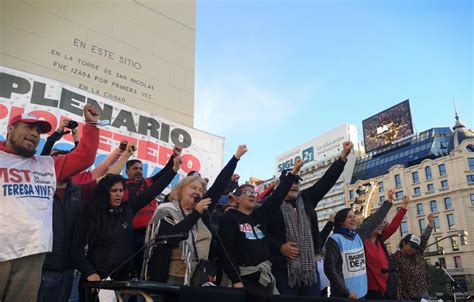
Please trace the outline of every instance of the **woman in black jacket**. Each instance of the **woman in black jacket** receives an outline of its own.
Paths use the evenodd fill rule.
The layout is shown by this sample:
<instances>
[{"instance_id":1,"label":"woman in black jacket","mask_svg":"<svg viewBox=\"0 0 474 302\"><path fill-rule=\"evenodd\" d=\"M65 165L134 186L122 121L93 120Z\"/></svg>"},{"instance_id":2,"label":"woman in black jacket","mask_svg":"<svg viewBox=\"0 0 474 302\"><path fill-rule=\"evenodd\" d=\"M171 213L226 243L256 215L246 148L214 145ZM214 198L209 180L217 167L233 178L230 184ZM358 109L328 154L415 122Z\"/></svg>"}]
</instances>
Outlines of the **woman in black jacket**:
<instances>
[{"instance_id":1,"label":"woman in black jacket","mask_svg":"<svg viewBox=\"0 0 474 302\"><path fill-rule=\"evenodd\" d=\"M128 200L124 200L125 180L121 175L109 174L98 182L93 201L89 203L84 211L74 250L76 263L82 275L82 281L99 281L108 277L114 280L127 280L136 276L133 261L127 261L134 251L134 238L132 226L133 216L142 208L150 202L167 187L174 177L180 166L180 157L175 157L173 168L144 191L138 194L135 199L132 195ZM82 252L87 244L87 256ZM116 270L123 262L124 264L120 269Z\"/></svg>"}]
</instances>

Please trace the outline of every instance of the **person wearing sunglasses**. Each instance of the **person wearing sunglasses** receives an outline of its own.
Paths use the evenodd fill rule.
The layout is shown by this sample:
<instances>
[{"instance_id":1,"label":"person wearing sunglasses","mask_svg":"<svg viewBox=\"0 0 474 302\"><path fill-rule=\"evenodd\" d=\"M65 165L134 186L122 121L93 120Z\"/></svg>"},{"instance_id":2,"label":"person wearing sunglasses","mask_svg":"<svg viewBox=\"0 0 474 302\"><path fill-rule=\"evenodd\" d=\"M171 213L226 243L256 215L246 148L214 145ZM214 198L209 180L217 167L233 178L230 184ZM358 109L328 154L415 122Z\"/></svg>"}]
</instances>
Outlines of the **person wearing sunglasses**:
<instances>
[{"instance_id":1,"label":"person wearing sunglasses","mask_svg":"<svg viewBox=\"0 0 474 302\"><path fill-rule=\"evenodd\" d=\"M268 228L269 241L271 250L272 271L276 279L276 285L280 294L306 296L320 296L321 292L316 263L321 248L331 231L319 232L318 221L315 209L319 202L334 185L342 173L347 159L353 147L352 142L347 141L342 144L343 150L341 156L330 166L321 179L308 188L300 191L300 177L296 176L283 204L272 214ZM279 180L289 171L283 170ZM324 233L324 238L320 235Z\"/></svg>"},{"instance_id":2,"label":"person wearing sunglasses","mask_svg":"<svg viewBox=\"0 0 474 302\"><path fill-rule=\"evenodd\" d=\"M222 217L219 228L219 233L225 248L221 250L220 261L225 273L231 281L234 288L240 288L244 287L250 292L264 293L267 294L277 293L275 285L275 279L271 272L270 249L266 235L266 227L269 218L272 213L278 210L285 197L288 193L303 163L301 160L298 160L290 173L288 173L283 177L280 184L269 198L266 203L256 209L256 202L258 195L253 185L247 184L242 185L236 190L235 194L237 197L237 209L230 209Z\"/></svg>"}]
</instances>

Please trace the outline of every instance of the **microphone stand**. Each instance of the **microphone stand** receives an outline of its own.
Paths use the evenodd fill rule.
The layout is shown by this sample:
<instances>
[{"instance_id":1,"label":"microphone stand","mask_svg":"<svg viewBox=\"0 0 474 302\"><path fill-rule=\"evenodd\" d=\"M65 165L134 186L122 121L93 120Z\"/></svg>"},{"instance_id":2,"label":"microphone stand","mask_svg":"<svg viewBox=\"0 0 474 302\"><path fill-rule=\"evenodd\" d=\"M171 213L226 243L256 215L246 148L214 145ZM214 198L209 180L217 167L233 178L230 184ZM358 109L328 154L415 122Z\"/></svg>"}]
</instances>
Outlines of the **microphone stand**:
<instances>
[{"instance_id":1,"label":"microphone stand","mask_svg":"<svg viewBox=\"0 0 474 302\"><path fill-rule=\"evenodd\" d=\"M446 276L451 280L451 285L453 293L454 302L458 301L457 300L456 293L456 289L457 289L466 297L468 297L468 294L463 291L463 290L458 284L455 280L450 274L443 266L439 265L439 266L443 271Z\"/></svg>"},{"instance_id":2,"label":"microphone stand","mask_svg":"<svg viewBox=\"0 0 474 302\"><path fill-rule=\"evenodd\" d=\"M185 233L179 233L177 234L156 236L146 244L143 246L124 261L112 271L112 272L107 275L107 277L101 280L98 288L97 291L98 292L100 291L105 281L116 272L126 264L130 261L134 259L135 256L147 248L148 248L154 245L164 245L168 244L168 240L171 239L177 239L184 238L183 240L187 238L189 234ZM98 294L95 298L96 302L98 298Z\"/></svg>"}]
</instances>

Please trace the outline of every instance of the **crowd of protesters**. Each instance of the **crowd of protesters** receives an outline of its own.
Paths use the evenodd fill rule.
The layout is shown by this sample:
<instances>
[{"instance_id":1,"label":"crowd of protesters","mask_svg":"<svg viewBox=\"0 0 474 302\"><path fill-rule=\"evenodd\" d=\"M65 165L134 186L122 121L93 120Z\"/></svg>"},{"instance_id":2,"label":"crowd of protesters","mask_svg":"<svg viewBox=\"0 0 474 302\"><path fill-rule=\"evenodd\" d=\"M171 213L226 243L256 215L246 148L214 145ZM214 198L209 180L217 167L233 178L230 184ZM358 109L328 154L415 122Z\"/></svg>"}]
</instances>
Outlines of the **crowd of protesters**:
<instances>
[{"instance_id":1,"label":"crowd of protesters","mask_svg":"<svg viewBox=\"0 0 474 302\"><path fill-rule=\"evenodd\" d=\"M353 211L349 208L338 211L320 232L316 205L331 189L342 173L353 146L351 142L344 142L341 155L318 181L307 189L300 190L302 160L296 160L292 169L282 171L278 182L259 194L251 183L238 186L239 176L235 172L238 162L247 151L247 146L241 145L210 186L208 180L195 171L183 178L158 205L157 198L170 184L180 169L182 148L175 146L167 164L156 174L148 178L143 177L142 162L131 158L137 148L134 144L124 141L93 169L87 170L95 161L99 140L99 111L90 104L84 106L84 124L80 138L77 132L77 123L67 119L49 136L40 156L35 156L41 134L51 133L50 123L29 114L14 116L8 123L6 140L0 144L0 243L0 301L68 301L72 291L74 271L80 271L80 299L94 301L98 291L83 289L84 282L107 280L146 280L192 286L215 286L243 288L252 293L309 296L315 297L326 296L329 288L331 297L358 299L418 299L427 297L428 281L422 255L433 227L433 216L428 217L429 223L422 235L409 234L401 240L399 250L391 257L384 243L398 228L407 210L408 198L404 197L401 208L389 225L384 219L392 206L394 192L390 189L387 200L359 226ZM54 144L70 131L74 137L75 147L68 151L55 149ZM127 178L120 176L124 168Z\"/></svg>"}]
</instances>

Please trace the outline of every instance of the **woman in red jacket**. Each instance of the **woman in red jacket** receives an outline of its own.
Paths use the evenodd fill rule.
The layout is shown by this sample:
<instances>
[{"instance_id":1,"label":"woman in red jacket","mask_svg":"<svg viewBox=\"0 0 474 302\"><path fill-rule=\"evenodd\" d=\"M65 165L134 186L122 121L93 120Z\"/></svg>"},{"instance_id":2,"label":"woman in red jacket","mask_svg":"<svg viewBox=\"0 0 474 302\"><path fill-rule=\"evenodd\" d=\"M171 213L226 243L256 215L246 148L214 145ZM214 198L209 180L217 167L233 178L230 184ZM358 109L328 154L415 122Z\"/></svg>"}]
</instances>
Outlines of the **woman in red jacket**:
<instances>
[{"instance_id":1,"label":"woman in red jacket","mask_svg":"<svg viewBox=\"0 0 474 302\"><path fill-rule=\"evenodd\" d=\"M397 230L407 211L407 207L409 200L407 196L403 196L402 206L389 224L385 221L378 226L364 242L364 247L366 256L366 260L368 283L368 292L365 299L393 299L397 298L397 290L396 279L394 273L390 271L390 264L388 252L384 243L384 241L391 237ZM394 190L390 190L388 193L389 200L393 200Z\"/></svg>"}]
</instances>

